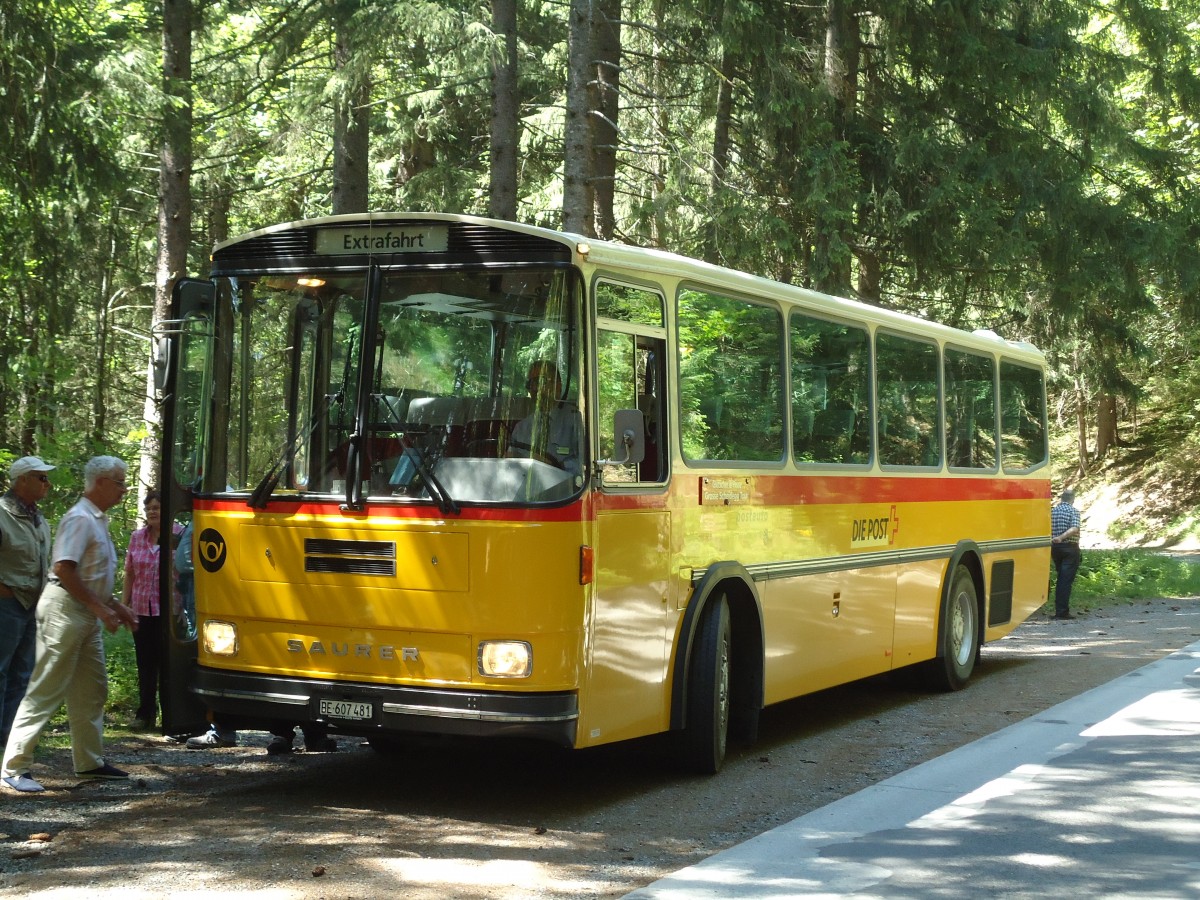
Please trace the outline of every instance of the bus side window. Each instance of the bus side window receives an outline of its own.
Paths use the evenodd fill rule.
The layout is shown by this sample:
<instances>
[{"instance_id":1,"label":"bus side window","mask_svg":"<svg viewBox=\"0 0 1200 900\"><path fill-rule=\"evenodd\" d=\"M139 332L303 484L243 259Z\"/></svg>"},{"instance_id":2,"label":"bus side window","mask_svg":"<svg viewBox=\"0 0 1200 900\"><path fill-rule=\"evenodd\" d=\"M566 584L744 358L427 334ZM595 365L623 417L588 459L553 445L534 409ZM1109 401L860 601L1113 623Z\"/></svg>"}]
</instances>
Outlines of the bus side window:
<instances>
[{"instance_id":1,"label":"bus side window","mask_svg":"<svg viewBox=\"0 0 1200 900\"><path fill-rule=\"evenodd\" d=\"M1047 458L1047 443L1045 425L1042 415L1045 405L1045 387L1040 370L1003 359L1000 366L1001 398L1001 454L1005 469L1027 469L1043 463Z\"/></svg>"},{"instance_id":2,"label":"bus side window","mask_svg":"<svg viewBox=\"0 0 1200 900\"><path fill-rule=\"evenodd\" d=\"M665 387L665 343L658 339L601 330L598 334L600 379L599 425L598 434L600 458L612 458L620 453L612 445L612 422L617 409L638 409L643 415L645 426L645 456L639 465L606 466L602 472L605 484L663 481L666 472L665 455L666 443L663 437Z\"/></svg>"},{"instance_id":3,"label":"bus side window","mask_svg":"<svg viewBox=\"0 0 1200 900\"><path fill-rule=\"evenodd\" d=\"M869 461L869 419L867 398L870 392L869 336L865 328L819 319L797 312L791 316L789 327L791 348L793 445L796 463L864 464Z\"/></svg>"},{"instance_id":4,"label":"bus side window","mask_svg":"<svg viewBox=\"0 0 1200 900\"><path fill-rule=\"evenodd\" d=\"M784 320L778 308L725 295L704 289L683 287L678 291L678 341L681 444L684 458L689 461L776 462L783 460L785 443L784 348Z\"/></svg>"},{"instance_id":5,"label":"bus side window","mask_svg":"<svg viewBox=\"0 0 1200 900\"><path fill-rule=\"evenodd\" d=\"M666 471L665 458L666 445L662 434L665 415L665 342L639 336L637 343L638 373L638 408L645 418L645 455L638 472L638 481L657 482L664 480Z\"/></svg>"},{"instance_id":6,"label":"bus side window","mask_svg":"<svg viewBox=\"0 0 1200 900\"><path fill-rule=\"evenodd\" d=\"M608 459L621 454L612 446L614 413L621 409L638 409L642 414L645 427L645 454L640 464L607 466L600 471L605 485L629 483L661 483L667 476L665 423L666 419L666 360L663 298L659 293L630 286L599 282L595 291L597 314L601 324L597 334L598 402L598 458Z\"/></svg>"},{"instance_id":7,"label":"bus side window","mask_svg":"<svg viewBox=\"0 0 1200 900\"><path fill-rule=\"evenodd\" d=\"M944 357L946 387L945 396L946 423L945 428L949 466L961 468L993 469L997 464L995 424L995 366L992 358L947 347Z\"/></svg>"},{"instance_id":8,"label":"bus side window","mask_svg":"<svg viewBox=\"0 0 1200 900\"><path fill-rule=\"evenodd\" d=\"M876 363L877 367L879 456L881 464L920 467L937 467L941 462L938 388L939 352L936 344L879 332L876 336Z\"/></svg>"}]
</instances>

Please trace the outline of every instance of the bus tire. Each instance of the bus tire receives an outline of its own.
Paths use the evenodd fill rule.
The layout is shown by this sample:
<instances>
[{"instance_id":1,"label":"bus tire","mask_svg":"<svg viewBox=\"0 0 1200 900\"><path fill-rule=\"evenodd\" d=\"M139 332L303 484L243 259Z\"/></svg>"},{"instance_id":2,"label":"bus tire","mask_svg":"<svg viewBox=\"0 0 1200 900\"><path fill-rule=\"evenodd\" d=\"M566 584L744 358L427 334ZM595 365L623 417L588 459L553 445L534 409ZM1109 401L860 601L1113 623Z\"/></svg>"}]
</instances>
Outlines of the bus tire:
<instances>
[{"instance_id":1,"label":"bus tire","mask_svg":"<svg viewBox=\"0 0 1200 900\"><path fill-rule=\"evenodd\" d=\"M703 612L689 668L687 688L687 718L682 734L682 761L688 770L701 774L714 774L720 770L725 756L729 729L730 709L731 629L728 603L724 596L713 597Z\"/></svg>"},{"instance_id":2,"label":"bus tire","mask_svg":"<svg viewBox=\"0 0 1200 900\"><path fill-rule=\"evenodd\" d=\"M955 569L943 603L939 630L940 640L937 657L925 664L926 679L931 689L946 692L959 690L966 685L972 673L979 654L979 611L978 596L974 579L967 567L959 565Z\"/></svg>"}]
</instances>

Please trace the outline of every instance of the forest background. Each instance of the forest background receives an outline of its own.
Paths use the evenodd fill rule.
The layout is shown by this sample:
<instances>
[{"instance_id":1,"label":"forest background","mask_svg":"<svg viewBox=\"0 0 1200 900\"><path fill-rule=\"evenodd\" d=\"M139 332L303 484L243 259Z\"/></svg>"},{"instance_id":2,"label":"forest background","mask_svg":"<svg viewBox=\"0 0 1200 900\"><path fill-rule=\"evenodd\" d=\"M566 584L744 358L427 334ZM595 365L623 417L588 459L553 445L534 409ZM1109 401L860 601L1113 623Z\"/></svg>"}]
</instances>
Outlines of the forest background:
<instances>
[{"instance_id":1,"label":"forest background","mask_svg":"<svg viewBox=\"0 0 1200 900\"><path fill-rule=\"evenodd\" d=\"M143 488L155 478L157 408L147 375L153 322L164 317L172 279L204 272L214 242L280 221L367 209L480 213L695 256L742 270L1040 346L1050 358L1056 484L1115 473L1140 490L1136 504L1106 527L1114 541L1194 537L1192 512L1200 492L1200 340L1195 327L1200 311L1200 0L822 0L806 4L776 0L452 0L397 3L366 0L95 0L0 0L0 441L0 472L17 456L34 452L61 466L48 507L54 518L78 495L85 458L104 451L130 460ZM139 506L129 501L116 519L120 538L133 526Z\"/></svg>"}]
</instances>

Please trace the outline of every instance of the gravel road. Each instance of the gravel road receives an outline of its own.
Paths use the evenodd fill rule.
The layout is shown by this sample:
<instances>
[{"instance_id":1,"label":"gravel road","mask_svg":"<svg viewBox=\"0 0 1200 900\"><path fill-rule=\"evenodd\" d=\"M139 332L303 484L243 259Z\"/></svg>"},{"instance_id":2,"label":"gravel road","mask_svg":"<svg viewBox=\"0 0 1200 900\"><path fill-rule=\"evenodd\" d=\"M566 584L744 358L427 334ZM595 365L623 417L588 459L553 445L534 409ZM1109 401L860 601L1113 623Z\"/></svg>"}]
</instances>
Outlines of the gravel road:
<instances>
[{"instance_id":1,"label":"gravel road","mask_svg":"<svg viewBox=\"0 0 1200 900\"><path fill-rule=\"evenodd\" d=\"M60 899L200 897L222 892L264 900L317 900L321 898L610 898L1060 702L1200 639L1200 599L1143 601L1095 610L1070 623L1035 616L1004 640L988 646L969 688L954 694L927 695L900 677L876 678L775 706L764 711L759 741L751 748L734 748L721 774L710 778L681 775L670 766L662 740L651 739L574 753L526 743L430 740L393 755L381 755L345 737L338 753L267 757L265 734L245 734L243 747L191 752L162 740L113 732L109 737L109 759L134 773L128 783L76 783L66 751L43 752L33 774L49 788L43 795L0 794L0 895Z\"/></svg>"}]
</instances>

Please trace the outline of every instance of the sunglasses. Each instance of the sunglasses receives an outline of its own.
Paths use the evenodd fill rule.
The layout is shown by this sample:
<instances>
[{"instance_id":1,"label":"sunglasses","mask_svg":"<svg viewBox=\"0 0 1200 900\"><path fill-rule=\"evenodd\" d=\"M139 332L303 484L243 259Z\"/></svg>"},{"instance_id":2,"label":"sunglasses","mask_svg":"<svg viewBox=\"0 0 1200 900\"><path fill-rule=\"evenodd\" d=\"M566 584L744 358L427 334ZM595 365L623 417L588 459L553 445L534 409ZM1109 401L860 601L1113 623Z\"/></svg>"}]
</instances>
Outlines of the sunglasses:
<instances>
[{"instance_id":1,"label":"sunglasses","mask_svg":"<svg viewBox=\"0 0 1200 900\"><path fill-rule=\"evenodd\" d=\"M32 477L42 482L49 482L48 476L44 473L29 473Z\"/></svg>"}]
</instances>

